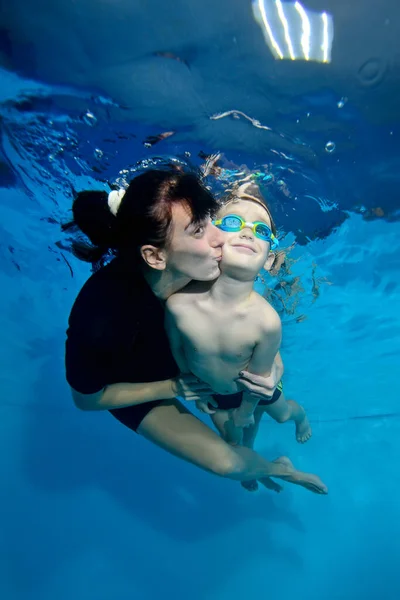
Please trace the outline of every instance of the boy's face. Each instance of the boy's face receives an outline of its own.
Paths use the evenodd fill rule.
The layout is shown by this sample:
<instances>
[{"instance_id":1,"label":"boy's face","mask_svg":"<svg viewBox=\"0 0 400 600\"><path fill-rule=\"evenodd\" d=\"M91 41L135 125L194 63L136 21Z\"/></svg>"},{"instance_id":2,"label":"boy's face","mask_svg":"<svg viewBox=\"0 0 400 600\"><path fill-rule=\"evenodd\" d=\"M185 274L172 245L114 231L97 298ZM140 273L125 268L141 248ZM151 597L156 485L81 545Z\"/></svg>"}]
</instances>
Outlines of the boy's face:
<instances>
[{"instance_id":1,"label":"boy's face","mask_svg":"<svg viewBox=\"0 0 400 600\"><path fill-rule=\"evenodd\" d=\"M273 261L274 256L270 251L270 242L259 238L253 231L250 225L244 227L239 231L232 232L224 231L225 243L223 247L222 260L220 264L221 272L226 273L241 280L253 279L264 268L269 269L269 262ZM234 214L242 218L247 223L261 222L271 228L271 223L270 218L266 210L259 204L250 200L231 201L221 208L218 212L217 218L220 219L228 215Z\"/></svg>"}]
</instances>

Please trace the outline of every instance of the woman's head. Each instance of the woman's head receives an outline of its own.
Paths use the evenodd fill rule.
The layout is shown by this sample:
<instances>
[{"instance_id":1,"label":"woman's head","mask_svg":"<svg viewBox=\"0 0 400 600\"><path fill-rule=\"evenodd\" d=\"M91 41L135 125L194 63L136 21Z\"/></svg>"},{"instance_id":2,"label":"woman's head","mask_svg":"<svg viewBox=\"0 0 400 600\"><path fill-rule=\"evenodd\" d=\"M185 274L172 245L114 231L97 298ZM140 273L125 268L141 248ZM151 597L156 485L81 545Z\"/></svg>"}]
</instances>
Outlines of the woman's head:
<instances>
[{"instance_id":1,"label":"woman's head","mask_svg":"<svg viewBox=\"0 0 400 600\"><path fill-rule=\"evenodd\" d=\"M74 222L89 239L92 244L90 251L83 253L75 244L75 252L78 256L91 262L97 261L110 250L130 261L137 261L140 256L147 266L160 271L167 269L192 279L207 280L217 277L219 273L218 262L221 255L222 236L220 231L211 224L210 214L215 211L217 204L211 193L206 189L195 175L177 171L172 170L150 170L134 178L124 194L120 196L120 203L114 194L110 196L105 192L84 191L78 194L73 205Z\"/></svg>"}]
</instances>

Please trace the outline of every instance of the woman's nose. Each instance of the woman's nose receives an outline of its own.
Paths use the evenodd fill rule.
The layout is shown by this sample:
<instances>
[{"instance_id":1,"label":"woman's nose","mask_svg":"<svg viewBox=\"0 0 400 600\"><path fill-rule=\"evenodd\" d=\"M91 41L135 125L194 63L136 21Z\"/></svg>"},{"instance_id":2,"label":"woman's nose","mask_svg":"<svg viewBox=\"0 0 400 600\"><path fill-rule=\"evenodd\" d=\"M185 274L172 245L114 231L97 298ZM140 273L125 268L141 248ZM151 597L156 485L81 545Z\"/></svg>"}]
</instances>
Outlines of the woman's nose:
<instances>
[{"instance_id":1,"label":"woman's nose","mask_svg":"<svg viewBox=\"0 0 400 600\"><path fill-rule=\"evenodd\" d=\"M225 242L225 237L223 231L214 225L210 223L210 245L213 247L217 247L222 246Z\"/></svg>"}]
</instances>

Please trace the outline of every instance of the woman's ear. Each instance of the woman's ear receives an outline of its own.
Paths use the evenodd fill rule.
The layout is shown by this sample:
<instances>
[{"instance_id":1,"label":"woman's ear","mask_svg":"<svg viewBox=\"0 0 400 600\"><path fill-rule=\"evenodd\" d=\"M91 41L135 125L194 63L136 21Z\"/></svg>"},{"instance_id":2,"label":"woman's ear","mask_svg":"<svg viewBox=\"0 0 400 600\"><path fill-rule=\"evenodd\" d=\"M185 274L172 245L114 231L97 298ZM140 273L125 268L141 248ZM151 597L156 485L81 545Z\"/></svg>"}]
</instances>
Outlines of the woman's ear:
<instances>
[{"instance_id":1,"label":"woman's ear","mask_svg":"<svg viewBox=\"0 0 400 600\"><path fill-rule=\"evenodd\" d=\"M165 270L167 261L166 251L151 245L145 245L140 248L140 254L145 263L150 267L159 270Z\"/></svg>"}]
</instances>

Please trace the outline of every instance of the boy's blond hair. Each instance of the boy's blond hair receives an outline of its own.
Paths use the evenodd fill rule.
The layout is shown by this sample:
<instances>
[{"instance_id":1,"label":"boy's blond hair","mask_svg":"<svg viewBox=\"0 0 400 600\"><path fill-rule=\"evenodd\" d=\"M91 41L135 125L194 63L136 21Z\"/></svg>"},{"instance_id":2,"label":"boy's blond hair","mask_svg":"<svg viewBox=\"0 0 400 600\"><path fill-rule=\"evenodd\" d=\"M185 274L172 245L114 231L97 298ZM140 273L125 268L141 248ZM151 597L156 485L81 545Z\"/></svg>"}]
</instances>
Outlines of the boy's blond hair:
<instances>
[{"instance_id":1,"label":"boy's blond hair","mask_svg":"<svg viewBox=\"0 0 400 600\"><path fill-rule=\"evenodd\" d=\"M276 236L276 227L270 211L262 195L258 185L254 181L250 180L251 181L239 182L232 187L224 198L222 204L224 206L232 202L243 200L249 200L262 206L266 211L270 219L272 233Z\"/></svg>"}]
</instances>

